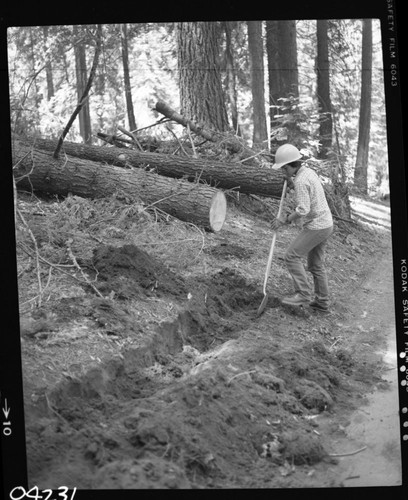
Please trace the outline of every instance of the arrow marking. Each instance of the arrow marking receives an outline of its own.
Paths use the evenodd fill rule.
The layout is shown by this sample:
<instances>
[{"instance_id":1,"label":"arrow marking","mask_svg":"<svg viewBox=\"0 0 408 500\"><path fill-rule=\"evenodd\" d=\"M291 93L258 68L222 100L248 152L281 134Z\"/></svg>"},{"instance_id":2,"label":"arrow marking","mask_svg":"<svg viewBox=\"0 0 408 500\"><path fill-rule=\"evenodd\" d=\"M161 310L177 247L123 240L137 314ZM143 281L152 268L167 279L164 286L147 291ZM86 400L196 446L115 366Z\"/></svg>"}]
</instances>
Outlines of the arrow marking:
<instances>
[{"instance_id":1,"label":"arrow marking","mask_svg":"<svg viewBox=\"0 0 408 500\"><path fill-rule=\"evenodd\" d=\"M4 414L6 419L7 419L10 411L10 409L7 405L7 399L5 399L5 406L2 410Z\"/></svg>"}]
</instances>

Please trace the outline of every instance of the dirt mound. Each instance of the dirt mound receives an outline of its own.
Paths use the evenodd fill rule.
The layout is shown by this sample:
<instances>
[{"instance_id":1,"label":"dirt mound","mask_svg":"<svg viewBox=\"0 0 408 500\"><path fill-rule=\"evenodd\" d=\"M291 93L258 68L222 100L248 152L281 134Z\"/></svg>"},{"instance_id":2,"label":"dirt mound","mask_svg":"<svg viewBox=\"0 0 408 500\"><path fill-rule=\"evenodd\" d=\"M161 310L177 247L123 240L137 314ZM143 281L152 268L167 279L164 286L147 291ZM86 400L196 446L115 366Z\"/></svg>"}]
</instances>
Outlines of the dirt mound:
<instances>
[{"instance_id":1,"label":"dirt mound","mask_svg":"<svg viewBox=\"0 0 408 500\"><path fill-rule=\"evenodd\" d=\"M144 458L139 460L133 459L127 459L115 461L106 465L100 469L95 478L95 482L103 489L182 489L191 488L190 484L184 473L176 464L170 463L166 460L154 456L151 458Z\"/></svg>"},{"instance_id":2,"label":"dirt mound","mask_svg":"<svg viewBox=\"0 0 408 500\"><path fill-rule=\"evenodd\" d=\"M328 455L325 439L316 430L316 420L307 417L330 413L335 405L350 398L346 375L355 369L347 349L331 350L322 332L300 341L301 329L315 327L315 318L299 324L294 318L283 316L271 296L271 309L258 320L256 313L263 296L259 286L249 281L235 269L227 268L177 284L169 280L175 278L160 263L135 247L101 247L95 255L95 263L99 272L98 281L136 286L138 293L157 293L148 289L152 279L159 277L169 293L185 290L185 305L173 321L161 321L144 345L126 347L114 358L87 369L86 373L68 376L47 394L38 395L36 404L27 405L27 436L30 476L40 485L56 488L68 477L80 488L127 489L230 488L275 487L305 467L324 465ZM85 316L94 319L105 332L137 334L141 326L128 302L114 303L111 299L67 299L53 312L59 317Z\"/></svg>"},{"instance_id":3,"label":"dirt mound","mask_svg":"<svg viewBox=\"0 0 408 500\"><path fill-rule=\"evenodd\" d=\"M98 273L98 287L101 292L106 293L114 292L117 298L127 299L143 295L150 296L156 296L171 295L177 297L186 296L186 290L183 280L151 255L131 244L120 247L108 246L100 246L94 250L93 259L93 264Z\"/></svg>"},{"instance_id":4,"label":"dirt mound","mask_svg":"<svg viewBox=\"0 0 408 500\"><path fill-rule=\"evenodd\" d=\"M301 465L306 464L311 465L319 462L327 456L327 453L318 437L310 432L306 432L302 430L301 432L297 431L282 433L281 439L283 443L282 450L282 454L287 461L296 465Z\"/></svg>"},{"instance_id":5,"label":"dirt mound","mask_svg":"<svg viewBox=\"0 0 408 500\"><path fill-rule=\"evenodd\" d=\"M185 341L200 350L205 350L217 340L226 340L237 337L240 331L254 319L263 295L257 286L249 282L237 272L228 268L225 268L209 276L194 281L195 292L191 297L187 308L179 316L182 330Z\"/></svg>"},{"instance_id":6,"label":"dirt mound","mask_svg":"<svg viewBox=\"0 0 408 500\"><path fill-rule=\"evenodd\" d=\"M252 283L248 282L244 277L235 271L228 268L224 268L212 277L208 293L209 299L215 302L219 301L222 306L224 311L229 309L233 311L245 310L246 311L251 311L256 309L260 300L261 294L260 289Z\"/></svg>"},{"instance_id":7,"label":"dirt mound","mask_svg":"<svg viewBox=\"0 0 408 500\"><path fill-rule=\"evenodd\" d=\"M79 488L129 489L148 488L218 488L258 486L269 462L269 475L275 467L282 467L282 477L291 465L312 465L324 460L327 455L321 438L313 432L313 423L300 418L306 408L288 389L290 382L273 376L273 371L257 368L241 372L234 366L240 362L235 356L237 344L228 354L221 349L219 357L201 369L186 371L185 376L176 378L170 384L141 372L130 376L123 361L113 362L90 371L82 380L68 381L48 396L48 412L41 421L28 426L30 453L38 452L38 461L30 464L32 474L40 484L55 488L65 473L74 478ZM61 449L68 450L68 458L61 462L55 458ZM299 415L298 422L293 419L294 413Z\"/></svg>"},{"instance_id":8,"label":"dirt mound","mask_svg":"<svg viewBox=\"0 0 408 500\"><path fill-rule=\"evenodd\" d=\"M216 315L226 317L230 316L234 313L242 311L248 313L254 312L255 313L263 296L259 287L248 281L238 272L229 268L224 268L217 272L204 278L200 278L195 281L195 293L191 298L190 304L196 308L201 309L205 306L209 316Z\"/></svg>"}]
</instances>

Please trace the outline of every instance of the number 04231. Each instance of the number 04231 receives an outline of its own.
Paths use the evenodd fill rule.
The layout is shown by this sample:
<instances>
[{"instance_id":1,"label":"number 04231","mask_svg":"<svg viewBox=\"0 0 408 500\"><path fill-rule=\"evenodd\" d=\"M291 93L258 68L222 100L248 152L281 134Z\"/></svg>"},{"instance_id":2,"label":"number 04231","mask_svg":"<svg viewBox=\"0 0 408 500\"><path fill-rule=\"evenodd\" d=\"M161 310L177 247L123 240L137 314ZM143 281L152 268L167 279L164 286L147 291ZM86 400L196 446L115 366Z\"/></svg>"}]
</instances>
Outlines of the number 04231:
<instances>
[{"instance_id":1,"label":"number 04231","mask_svg":"<svg viewBox=\"0 0 408 500\"><path fill-rule=\"evenodd\" d=\"M53 490L49 489L41 490L36 486L32 487L30 490L26 491L24 487L18 486L11 491L9 495L10 500L21 500L25 499L40 500L74 500L75 495L77 488L74 488L71 492L66 486L62 486L57 489Z\"/></svg>"}]
</instances>

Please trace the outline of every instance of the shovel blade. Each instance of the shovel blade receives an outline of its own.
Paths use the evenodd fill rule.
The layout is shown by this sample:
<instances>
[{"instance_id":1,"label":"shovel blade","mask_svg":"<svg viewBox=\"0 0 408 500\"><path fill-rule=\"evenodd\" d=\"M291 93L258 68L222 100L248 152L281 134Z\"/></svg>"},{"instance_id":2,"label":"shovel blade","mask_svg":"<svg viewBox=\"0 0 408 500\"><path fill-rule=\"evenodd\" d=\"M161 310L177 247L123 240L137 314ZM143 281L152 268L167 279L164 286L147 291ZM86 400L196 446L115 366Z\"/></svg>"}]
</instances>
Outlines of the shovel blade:
<instances>
[{"instance_id":1,"label":"shovel blade","mask_svg":"<svg viewBox=\"0 0 408 500\"><path fill-rule=\"evenodd\" d=\"M257 316L260 316L263 312L265 309L266 305L268 301L268 295L266 294L263 299L257 311Z\"/></svg>"}]
</instances>

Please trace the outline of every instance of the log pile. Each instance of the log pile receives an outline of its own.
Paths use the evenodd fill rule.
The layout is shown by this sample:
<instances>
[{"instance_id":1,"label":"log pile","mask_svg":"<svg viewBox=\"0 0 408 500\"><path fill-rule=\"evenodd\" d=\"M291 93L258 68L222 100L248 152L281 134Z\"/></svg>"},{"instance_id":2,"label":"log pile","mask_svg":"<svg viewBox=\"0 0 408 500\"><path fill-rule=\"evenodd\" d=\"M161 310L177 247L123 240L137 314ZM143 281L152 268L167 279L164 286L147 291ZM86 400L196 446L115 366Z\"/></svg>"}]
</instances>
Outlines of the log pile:
<instances>
[{"instance_id":1,"label":"log pile","mask_svg":"<svg viewBox=\"0 0 408 500\"><path fill-rule=\"evenodd\" d=\"M143 152L129 148L92 146L65 141L62 150L67 155L112 166L142 168L153 171L163 176L187 180L191 182L197 181L225 190L233 189L246 194L254 194L262 196L279 198L282 192L283 180L282 174L269 168L232 162L226 162L165 154ZM48 151L54 151L57 143L56 141L45 139L35 139L36 148Z\"/></svg>"},{"instance_id":2,"label":"log pile","mask_svg":"<svg viewBox=\"0 0 408 500\"><path fill-rule=\"evenodd\" d=\"M28 142L14 139L13 143L12 158L17 188L65 196L69 193L90 198L104 198L118 193L130 200L141 201L148 206L153 206L175 217L216 232L221 230L226 216L226 198L223 192L212 187L196 183L191 183L184 180L170 179L142 169L124 169L118 166L102 165L96 162L81 158L62 156L58 159L54 159L52 151L39 149Z\"/></svg>"},{"instance_id":3,"label":"log pile","mask_svg":"<svg viewBox=\"0 0 408 500\"><path fill-rule=\"evenodd\" d=\"M228 161L206 157L198 158L196 154L190 156L179 154L167 154L144 151L136 134L117 127L131 139L101 133L97 134L104 142L104 146L88 145L64 141L59 155L56 155L58 140L14 137L12 149L15 181L18 189L26 189L65 196L69 193L85 197L99 198L121 193L128 199L138 199L149 207L154 207L173 216L213 231L220 231L225 221L227 207L225 190L235 190L243 193L280 198L284 178L281 174L272 170L265 165L271 158L267 152L256 153L234 136L204 129L180 115L161 100L154 109L165 117L157 123L170 120L185 126L191 141L191 133L227 150ZM234 155L234 160L229 159Z\"/></svg>"},{"instance_id":4,"label":"log pile","mask_svg":"<svg viewBox=\"0 0 408 500\"><path fill-rule=\"evenodd\" d=\"M187 145L182 145L178 139L182 152L161 153L145 151L139 136L118 126L127 138L101 133L97 134L104 142L103 146L88 145L64 141L61 149L61 153L56 159L57 140L38 138L33 139L14 137L12 149L14 172L17 188L33 190L65 196L69 193L85 197L100 198L123 192L127 199L141 200L148 207L154 207L175 217L213 231L220 231L225 221L227 207L225 191L232 190L253 196L280 198L284 181L282 173L271 169L272 157L267 151L256 152L244 145L236 136L205 129L185 118L165 104L159 100L154 109L165 117L156 123L164 123L163 120L176 122L186 128L193 152L191 156L186 153ZM191 137L192 133L206 142L226 151L226 155L221 161L220 156L204 155L198 157Z\"/></svg>"}]
</instances>

